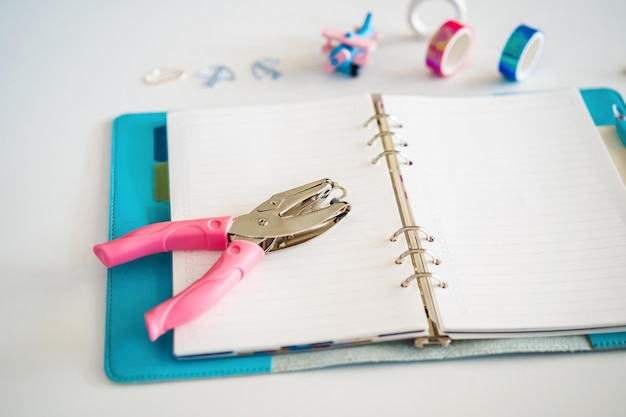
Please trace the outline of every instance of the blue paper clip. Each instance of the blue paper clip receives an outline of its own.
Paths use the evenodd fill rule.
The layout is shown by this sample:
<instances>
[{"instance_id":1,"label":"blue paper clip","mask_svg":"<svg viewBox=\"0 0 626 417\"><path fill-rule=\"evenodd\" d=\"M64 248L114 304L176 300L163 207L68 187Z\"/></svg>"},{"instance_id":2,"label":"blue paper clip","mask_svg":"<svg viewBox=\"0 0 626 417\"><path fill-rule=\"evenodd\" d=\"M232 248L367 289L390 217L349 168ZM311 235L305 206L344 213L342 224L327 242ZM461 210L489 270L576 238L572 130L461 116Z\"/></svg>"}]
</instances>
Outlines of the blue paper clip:
<instances>
[{"instance_id":1,"label":"blue paper clip","mask_svg":"<svg viewBox=\"0 0 626 417\"><path fill-rule=\"evenodd\" d=\"M219 82L226 81L235 81L235 75L233 71L228 67L223 65L217 65L215 66L207 66L202 68L198 73L198 77L204 80L205 85L212 87L216 86Z\"/></svg>"},{"instance_id":2,"label":"blue paper clip","mask_svg":"<svg viewBox=\"0 0 626 417\"><path fill-rule=\"evenodd\" d=\"M269 77L274 80L281 79L282 75L276 68L280 61L277 59L269 58L264 59L255 61L252 65L252 73L258 80L262 80Z\"/></svg>"}]
</instances>

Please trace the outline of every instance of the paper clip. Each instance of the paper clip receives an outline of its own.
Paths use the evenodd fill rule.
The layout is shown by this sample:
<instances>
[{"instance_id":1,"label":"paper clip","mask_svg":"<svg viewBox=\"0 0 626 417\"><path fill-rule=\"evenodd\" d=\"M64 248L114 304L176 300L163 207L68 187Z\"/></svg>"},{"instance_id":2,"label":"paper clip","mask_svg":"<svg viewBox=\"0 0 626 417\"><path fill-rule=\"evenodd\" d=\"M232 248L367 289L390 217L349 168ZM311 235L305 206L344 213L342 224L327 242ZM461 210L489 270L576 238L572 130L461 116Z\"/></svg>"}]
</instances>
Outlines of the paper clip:
<instances>
[{"instance_id":1,"label":"paper clip","mask_svg":"<svg viewBox=\"0 0 626 417\"><path fill-rule=\"evenodd\" d=\"M626 115L619 110L617 105L613 104L612 108L615 119L617 132L623 144L626 146Z\"/></svg>"},{"instance_id":2,"label":"paper clip","mask_svg":"<svg viewBox=\"0 0 626 417\"><path fill-rule=\"evenodd\" d=\"M616 104L613 104L612 107L614 115L614 117L618 120L626 120L626 115L620 113Z\"/></svg>"},{"instance_id":3,"label":"paper clip","mask_svg":"<svg viewBox=\"0 0 626 417\"><path fill-rule=\"evenodd\" d=\"M268 58L265 59L257 60L252 65L252 73L258 80L262 80L268 77L274 80L280 79L283 75L275 68L280 62L278 59Z\"/></svg>"},{"instance_id":4,"label":"paper clip","mask_svg":"<svg viewBox=\"0 0 626 417\"><path fill-rule=\"evenodd\" d=\"M146 84L158 84L176 80L180 79L184 79L187 77L187 73L185 71L176 69L160 67L156 67L149 72L144 75L143 79Z\"/></svg>"},{"instance_id":5,"label":"paper clip","mask_svg":"<svg viewBox=\"0 0 626 417\"><path fill-rule=\"evenodd\" d=\"M205 85L212 87L216 86L219 82L226 81L234 81L235 75L233 71L229 67L222 65L218 65L214 66L207 66L202 68L198 73L198 77L204 80Z\"/></svg>"}]
</instances>

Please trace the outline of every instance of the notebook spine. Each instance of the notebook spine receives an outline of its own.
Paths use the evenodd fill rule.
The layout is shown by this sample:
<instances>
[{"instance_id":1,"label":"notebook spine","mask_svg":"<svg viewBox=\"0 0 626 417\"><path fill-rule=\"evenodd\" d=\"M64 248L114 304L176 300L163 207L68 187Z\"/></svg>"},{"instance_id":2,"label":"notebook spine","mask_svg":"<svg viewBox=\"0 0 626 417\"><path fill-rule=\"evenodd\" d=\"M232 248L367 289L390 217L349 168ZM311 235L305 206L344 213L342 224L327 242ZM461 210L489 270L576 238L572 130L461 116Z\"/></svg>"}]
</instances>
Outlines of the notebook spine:
<instances>
[{"instance_id":1,"label":"notebook spine","mask_svg":"<svg viewBox=\"0 0 626 417\"><path fill-rule=\"evenodd\" d=\"M428 265L441 265L441 260L434 255L426 246L429 242L434 242L435 238L423 227L415 223L409 201L402 180L401 165L409 166L413 164L407 155L396 148L408 145L396 130L403 127L398 119L385 111L381 96L376 94L372 96L375 113L365 124L366 128L376 122L379 131L366 143L371 146L380 141L383 150L372 159L372 164L377 164L384 159L387 165L402 224L402 227L394 232L389 239L393 242L397 241L400 235L405 235L407 250L403 252L394 261L399 264L403 263L405 259L410 259L413 265L414 273L399 283L401 287L406 288L410 286L412 281L416 281L420 290L421 300L429 321L429 335L414 340L415 346L437 345L448 346L451 340L440 331L440 322L437 312L434 294L436 288L447 288L447 283L430 271Z\"/></svg>"}]
</instances>

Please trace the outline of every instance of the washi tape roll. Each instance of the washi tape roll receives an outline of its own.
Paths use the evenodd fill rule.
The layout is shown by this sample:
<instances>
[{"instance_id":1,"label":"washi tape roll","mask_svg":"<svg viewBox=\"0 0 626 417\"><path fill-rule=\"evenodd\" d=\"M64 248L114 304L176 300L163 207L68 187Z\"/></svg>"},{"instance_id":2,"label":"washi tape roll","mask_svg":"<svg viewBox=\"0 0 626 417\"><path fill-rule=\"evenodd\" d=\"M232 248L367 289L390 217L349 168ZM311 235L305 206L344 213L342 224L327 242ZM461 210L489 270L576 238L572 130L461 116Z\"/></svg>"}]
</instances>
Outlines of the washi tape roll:
<instances>
[{"instance_id":1,"label":"washi tape roll","mask_svg":"<svg viewBox=\"0 0 626 417\"><path fill-rule=\"evenodd\" d=\"M426 65L437 74L443 76L449 76L458 72L466 62L473 43L474 35L473 29L458 22L453 20L449 20L442 25L433 36L429 44L426 59Z\"/></svg>"},{"instance_id":2,"label":"washi tape roll","mask_svg":"<svg viewBox=\"0 0 626 417\"><path fill-rule=\"evenodd\" d=\"M422 37L428 38L434 33L438 26L438 24L430 25L425 22L420 15L420 7L424 2L432 3L432 0L412 0L409 7L408 18L409 24L415 33ZM444 0L452 7L454 15L451 19L461 22L465 21L467 14L467 8L465 0Z\"/></svg>"},{"instance_id":3,"label":"washi tape roll","mask_svg":"<svg viewBox=\"0 0 626 417\"><path fill-rule=\"evenodd\" d=\"M527 78L533 71L537 64L542 52L545 40L544 32L522 24L515 29L508 39L504 47L499 63L499 70L504 77L513 81L521 81Z\"/></svg>"}]
</instances>

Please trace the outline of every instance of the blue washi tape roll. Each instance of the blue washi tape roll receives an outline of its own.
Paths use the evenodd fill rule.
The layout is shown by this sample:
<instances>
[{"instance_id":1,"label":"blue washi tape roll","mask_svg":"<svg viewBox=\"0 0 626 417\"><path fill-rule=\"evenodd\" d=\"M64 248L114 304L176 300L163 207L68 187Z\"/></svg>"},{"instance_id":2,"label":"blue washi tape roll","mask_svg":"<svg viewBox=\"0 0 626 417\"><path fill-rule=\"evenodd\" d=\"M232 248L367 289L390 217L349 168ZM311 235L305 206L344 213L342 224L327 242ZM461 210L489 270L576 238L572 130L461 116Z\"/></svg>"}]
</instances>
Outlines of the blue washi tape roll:
<instances>
[{"instance_id":1,"label":"blue washi tape roll","mask_svg":"<svg viewBox=\"0 0 626 417\"><path fill-rule=\"evenodd\" d=\"M543 32L522 24L516 28L510 36L505 45L499 63L499 70L505 78L514 81L522 81L530 75L536 66L541 55L543 48L545 37Z\"/></svg>"}]
</instances>

